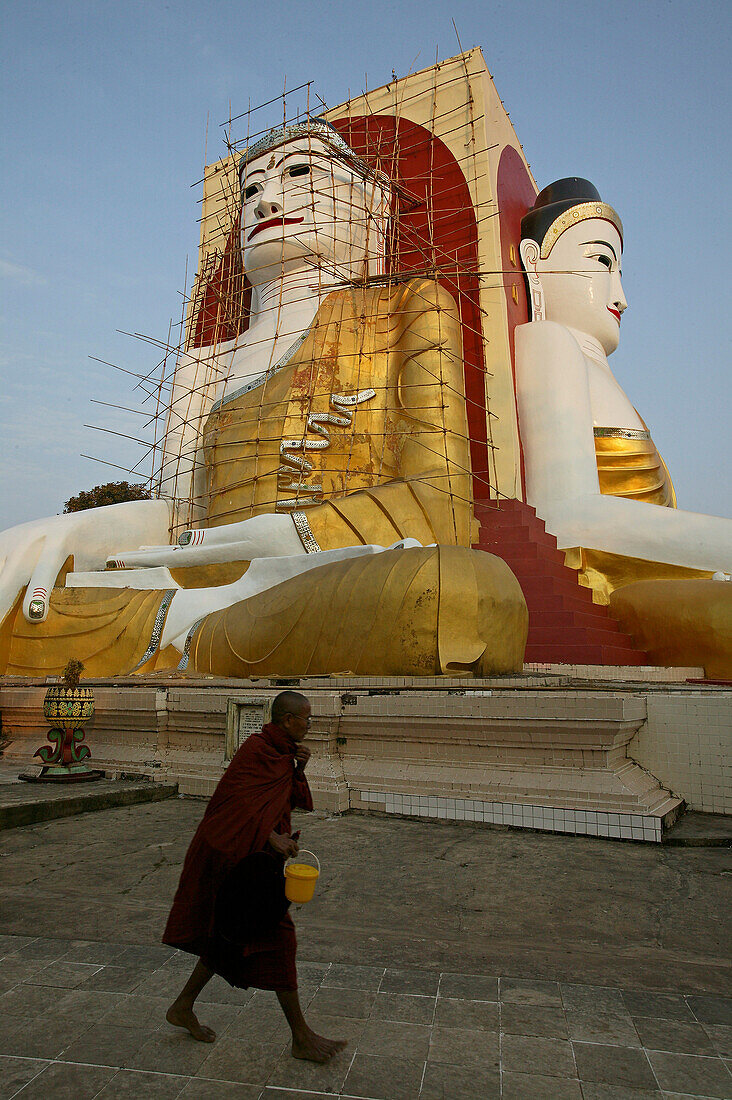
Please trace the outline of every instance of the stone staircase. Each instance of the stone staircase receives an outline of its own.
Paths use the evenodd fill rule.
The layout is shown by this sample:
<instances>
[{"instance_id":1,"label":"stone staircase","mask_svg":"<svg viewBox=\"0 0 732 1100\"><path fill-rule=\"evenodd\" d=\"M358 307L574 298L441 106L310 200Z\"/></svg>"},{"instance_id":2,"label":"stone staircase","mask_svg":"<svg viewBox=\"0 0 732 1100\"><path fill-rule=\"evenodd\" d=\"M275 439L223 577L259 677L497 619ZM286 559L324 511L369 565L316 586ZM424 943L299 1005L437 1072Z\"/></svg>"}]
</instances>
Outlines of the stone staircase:
<instances>
[{"instance_id":1,"label":"stone staircase","mask_svg":"<svg viewBox=\"0 0 732 1100\"><path fill-rule=\"evenodd\" d=\"M495 554L507 563L519 581L529 609L529 629L525 658L526 663L546 663L637 666L651 663L646 654L636 648L631 638L623 632L607 607L593 603L591 590L579 584L577 571L564 565L564 553L558 549L555 537L549 534L533 508L517 500L475 502L475 513L480 525L480 539L473 547Z\"/></svg>"}]
</instances>

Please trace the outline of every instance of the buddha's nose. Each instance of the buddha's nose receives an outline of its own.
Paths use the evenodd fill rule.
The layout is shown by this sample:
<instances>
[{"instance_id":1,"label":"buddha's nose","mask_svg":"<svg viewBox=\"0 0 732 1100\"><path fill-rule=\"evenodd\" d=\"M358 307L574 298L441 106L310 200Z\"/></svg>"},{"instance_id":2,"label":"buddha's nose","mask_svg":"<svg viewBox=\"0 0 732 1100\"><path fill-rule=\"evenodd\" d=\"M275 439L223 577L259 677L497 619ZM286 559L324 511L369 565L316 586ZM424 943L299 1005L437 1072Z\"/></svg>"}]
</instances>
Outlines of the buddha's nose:
<instances>
[{"instance_id":1,"label":"buddha's nose","mask_svg":"<svg viewBox=\"0 0 732 1100\"><path fill-rule=\"evenodd\" d=\"M615 298L615 306L621 314L627 309L627 304L619 274L616 276L616 284L614 288Z\"/></svg>"},{"instance_id":2,"label":"buddha's nose","mask_svg":"<svg viewBox=\"0 0 732 1100\"><path fill-rule=\"evenodd\" d=\"M281 194L271 185L265 185L260 195L257 203L255 207L255 216L260 220L262 220L283 214L283 206Z\"/></svg>"}]
</instances>

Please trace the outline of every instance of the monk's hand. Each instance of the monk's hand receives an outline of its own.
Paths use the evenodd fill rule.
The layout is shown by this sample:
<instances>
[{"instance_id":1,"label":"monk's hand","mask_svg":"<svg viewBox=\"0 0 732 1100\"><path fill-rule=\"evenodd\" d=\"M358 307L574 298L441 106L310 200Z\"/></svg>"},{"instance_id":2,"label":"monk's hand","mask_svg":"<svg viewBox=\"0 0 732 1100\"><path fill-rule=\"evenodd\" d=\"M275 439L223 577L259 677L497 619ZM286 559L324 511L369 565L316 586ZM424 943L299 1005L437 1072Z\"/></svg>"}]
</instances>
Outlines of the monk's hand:
<instances>
[{"instance_id":1,"label":"monk's hand","mask_svg":"<svg viewBox=\"0 0 732 1100\"><path fill-rule=\"evenodd\" d=\"M289 858L297 855L299 848L297 842L288 834L279 834L273 831L269 838L269 845L276 853L284 858Z\"/></svg>"},{"instance_id":2,"label":"monk's hand","mask_svg":"<svg viewBox=\"0 0 732 1100\"><path fill-rule=\"evenodd\" d=\"M295 759L299 768L304 769L309 761L311 754L310 748L301 743L299 743L295 752Z\"/></svg>"}]
</instances>

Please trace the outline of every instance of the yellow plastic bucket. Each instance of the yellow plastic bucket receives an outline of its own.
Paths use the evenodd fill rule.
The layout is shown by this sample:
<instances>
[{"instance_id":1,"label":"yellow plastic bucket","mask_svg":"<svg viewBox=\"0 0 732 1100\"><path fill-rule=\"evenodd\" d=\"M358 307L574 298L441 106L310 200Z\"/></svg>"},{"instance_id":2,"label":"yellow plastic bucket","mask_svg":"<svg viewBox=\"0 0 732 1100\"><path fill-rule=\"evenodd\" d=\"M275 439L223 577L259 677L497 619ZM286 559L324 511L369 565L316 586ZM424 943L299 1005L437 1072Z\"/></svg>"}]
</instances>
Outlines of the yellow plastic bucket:
<instances>
[{"instance_id":1,"label":"yellow plastic bucket","mask_svg":"<svg viewBox=\"0 0 732 1100\"><path fill-rule=\"evenodd\" d=\"M285 892L287 899L294 903L301 904L309 902L313 896L316 882L320 873L320 864L317 856L311 852L303 850L298 855L311 855L317 863L317 868L303 863L287 863L284 870L285 878Z\"/></svg>"}]
</instances>

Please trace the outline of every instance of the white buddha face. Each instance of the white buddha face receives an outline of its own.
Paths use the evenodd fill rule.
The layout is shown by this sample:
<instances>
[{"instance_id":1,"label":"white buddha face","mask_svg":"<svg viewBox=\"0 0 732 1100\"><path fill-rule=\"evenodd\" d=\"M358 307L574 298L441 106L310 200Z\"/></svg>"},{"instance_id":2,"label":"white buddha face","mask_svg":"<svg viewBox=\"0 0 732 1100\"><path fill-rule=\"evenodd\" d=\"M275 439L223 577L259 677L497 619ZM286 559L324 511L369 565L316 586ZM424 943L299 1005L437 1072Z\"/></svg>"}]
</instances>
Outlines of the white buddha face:
<instances>
[{"instance_id":1,"label":"white buddha face","mask_svg":"<svg viewBox=\"0 0 732 1100\"><path fill-rule=\"evenodd\" d=\"M559 236L546 260L536 257L537 249L524 248L534 242L522 241L522 255L530 282L538 278L543 294L545 319L565 325L598 340L607 355L611 354L618 346L622 313L627 307L621 283L622 242L617 229L611 222L600 218L593 218L572 225Z\"/></svg>"},{"instance_id":2,"label":"white buddha face","mask_svg":"<svg viewBox=\"0 0 732 1100\"><path fill-rule=\"evenodd\" d=\"M363 179L317 138L304 136L292 140L248 162L242 180L242 218L241 233L244 269L252 283L271 278L273 268L280 274L304 265L344 279L364 276L364 262L375 261L383 252L383 223L385 194L370 181Z\"/></svg>"}]
</instances>

